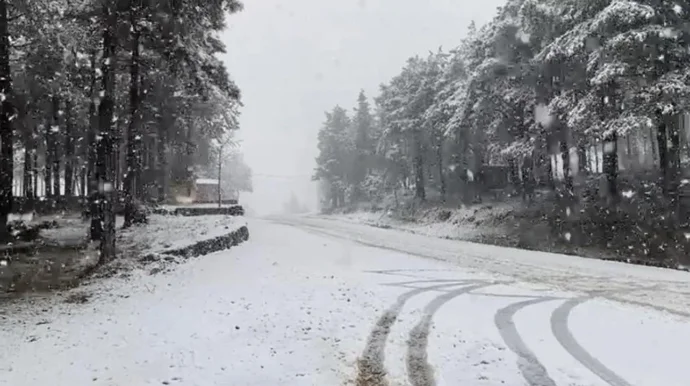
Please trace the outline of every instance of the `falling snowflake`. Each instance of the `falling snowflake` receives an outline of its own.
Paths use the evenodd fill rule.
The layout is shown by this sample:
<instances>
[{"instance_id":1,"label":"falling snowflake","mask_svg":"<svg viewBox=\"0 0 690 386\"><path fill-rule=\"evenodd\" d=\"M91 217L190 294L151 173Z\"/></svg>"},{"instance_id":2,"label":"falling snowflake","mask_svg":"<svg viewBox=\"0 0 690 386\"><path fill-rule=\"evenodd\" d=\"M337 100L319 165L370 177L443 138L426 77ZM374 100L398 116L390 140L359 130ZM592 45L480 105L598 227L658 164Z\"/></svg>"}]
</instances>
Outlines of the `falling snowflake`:
<instances>
[{"instance_id":1,"label":"falling snowflake","mask_svg":"<svg viewBox=\"0 0 690 386\"><path fill-rule=\"evenodd\" d=\"M570 232L566 232L564 235L564 236L566 240L566 241L570 241L572 236L571 237L571 233Z\"/></svg>"},{"instance_id":2,"label":"falling snowflake","mask_svg":"<svg viewBox=\"0 0 690 386\"><path fill-rule=\"evenodd\" d=\"M635 192L631 190L627 190L627 191L622 192L623 197L628 198L628 199L633 197L635 194Z\"/></svg>"}]
</instances>

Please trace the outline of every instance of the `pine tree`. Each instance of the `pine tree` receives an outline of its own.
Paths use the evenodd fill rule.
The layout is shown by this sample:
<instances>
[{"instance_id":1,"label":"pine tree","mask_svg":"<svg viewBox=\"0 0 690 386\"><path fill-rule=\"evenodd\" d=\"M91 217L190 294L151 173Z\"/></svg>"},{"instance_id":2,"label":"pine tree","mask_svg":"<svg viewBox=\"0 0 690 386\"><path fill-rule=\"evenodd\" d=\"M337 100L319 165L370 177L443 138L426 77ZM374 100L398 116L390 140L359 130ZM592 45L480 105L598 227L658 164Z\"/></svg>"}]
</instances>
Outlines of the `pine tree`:
<instances>
[{"instance_id":1,"label":"pine tree","mask_svg":"<svg viewBox=\"0 0 690 386\"><path fill-rule=\"evenodd\" d=\"M355 202L363 199L363 184L366 176L372 168L373 156L375 150L372 142L373 121L368 100L363 91L361 91L358 97L352 124L354 135L354 147L353 162L351 174L352 194L352 198Z\"/></svg>"},{"instance_id":2,"label":"pine tree","mask_svg":"<svg viewBox=\"0 0 690 386\"><path fill-rule=\"evenodd\" d=\"M326 113L326 120L322 128L319 132L318 141L319 155L316 160L317 166L314 176L314 180L321 180L326 181L329 191L327 196L333 208L342 207L346 202L346 191L348 187L348 174L352 150L352 141L349 135L351 122L345 109L337 106L330 112Z\"/></svg>"}]
</instances>

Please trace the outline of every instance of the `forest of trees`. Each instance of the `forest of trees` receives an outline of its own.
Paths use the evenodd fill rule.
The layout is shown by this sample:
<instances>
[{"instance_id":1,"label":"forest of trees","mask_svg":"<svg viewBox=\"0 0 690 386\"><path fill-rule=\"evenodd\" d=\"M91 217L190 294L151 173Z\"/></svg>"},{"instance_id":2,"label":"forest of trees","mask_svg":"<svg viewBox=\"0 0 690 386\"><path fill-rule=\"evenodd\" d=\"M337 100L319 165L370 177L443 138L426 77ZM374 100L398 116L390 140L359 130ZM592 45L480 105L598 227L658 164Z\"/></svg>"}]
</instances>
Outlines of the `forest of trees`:
<instances>
[{"instance_id":1,"label":"forest of trees","mask_svg":"<svg viewBox=\"0 0 690 386\"><path fill-rule=\"evenodd\" d=\"M530 198L536 188L548 189L565 199L580 199L582 182L596 179L607 205L615 206L626 193L619 183L629 174L649 176L661 193L659 199L672 207L680 202L684 184L682 161L688 158L687 110L690 99L689 1L627 0L509 0L489 23L479 28L472 25L457 47L449 51L435 49L426 56L410 58L399 74L382 86L371 107L362 92L352 114L338 106L328 113L318 136L319 154L314 178L322 182L324 200L332 209L404 194L420 200L456 198L466 203L476 202L482 194L506 181L506 187Z\"/></svg>"},{"instance_id":2,"label":"forest of trees","mask_svg":"<svg viewBox=\"0 0 690 386\"><path fill-rule=\"evenodd\" d=\"M217 55L226 49L217 34L225 28L226 16L241 10L242 4L234 0L0 0L0 144L0 236L7 237L7 218L13 206L13 191L26 198L90 197L91 238L101 241L101 260L106 261L115 256L115 204L120 195L125 201L125 226L131 225L135 201L164 201L175 184L188 185L198 168L214 163L213 145L236 129L240 94Z\"/></svg>"}]
</instances>

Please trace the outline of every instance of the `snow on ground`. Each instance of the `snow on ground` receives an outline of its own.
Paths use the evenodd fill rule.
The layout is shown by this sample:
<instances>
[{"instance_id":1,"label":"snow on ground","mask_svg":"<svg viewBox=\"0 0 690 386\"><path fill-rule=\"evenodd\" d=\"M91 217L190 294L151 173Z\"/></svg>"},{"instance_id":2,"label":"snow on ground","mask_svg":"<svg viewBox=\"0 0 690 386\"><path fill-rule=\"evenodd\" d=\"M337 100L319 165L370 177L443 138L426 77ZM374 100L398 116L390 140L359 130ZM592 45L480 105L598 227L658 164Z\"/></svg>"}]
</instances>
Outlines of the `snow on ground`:
<instances>
[{"instance_id":1,"label":"snow on ground","mask_svg":"<svg viewBox=\"0 0 690 386\"><path fill-rule=\"evenodd\" d=\"M40 233L41 237L51 244L78 244L84 240L87 236L88 226L88 222L83 221L79 214L69 213L65 214L61 213L46 215L39 215L32 212L21 214L9 214L9 221L21 221L29 225L36 225L44 222L55 221L60 225L56 228L42 229Z\"/></svg>"},{"instance_id":2,"label":"snow on ground","mask_svg":"<svg viewBox=\"0 0 690 386\"><path fill-rule=\"evenodd\" d=\"M59 226L56 228L42 229L40 232L40 236L44 239L50 242L60 244L70 244L75 245L85 240L88 236L89 223L85 221L79 216L75 215L75 216L59 218L58 222Z\"/></svg>"},{"instance_id":3,"label":"snow on ground","mask_svg":"<svg viewBox=\"0 0 690 386\"><path fill-rule=\"evenodd\" d=\"M475 272L489 272L511 278L535 288L547 287L593 295L602 295L611 299L662 309L668 312L690 317L690 274L686 272L548 253L451 240L398 231L393 229L382 229L360 224L315 217L291 217L277 220L285 223L300 226L326 235L350 239L364 244L446 261Z\"/></svg>"},{"instance_id":4,"label":"snow on ground","mask_svg":"<svg viewBox=\"0 0 690 386\"><path fill-rule=\"evenodd\" d=\"M422 235L435 237L468 240L487 236L502 237L504 232L493 226L497 219L510 213L519 212L519 203L511 202L503 202L490 205L490 210L486 207L468 207L448 209L436 208L416 212L414 218L410 218L406 221L394 218L395 213L387 211L372 212L368 211L358 211L344 214L328 215L317 215L320 217L335 220L386 228L393 228ZM438 218L441 212L449 213L450 217L442 221Z\"/></svg>"},{"instance_id":5,"label":"snow on ground","mask_svg":"<svg viewBox=\"0 0 690 386\"><path fill-rule=\"evenodd\" d=\"M641 285L658 286L658 292L647 290L651 302L668 288L669 282L689 282L683 273L590 260L564 267L563 256L530 256L514 250L435 239L393 231L312 219L282 219L282 224L251 220L251 239L238 247L191 261L164 275L138 275L128 279L114 278L88 286L93 295L87 304L55 304L44 312L21 310L0 315L0 385L86 384L97 385L343 385L347 384L376 385L383 376L390 386L466 385L606 385L679 386L688 384L682 360L690 355L690 318L657 310L613 302L597 289L613 290L636 281ZM522 259L545 280L524 282L526 267L517 262ZM497 260L483 270L463 266L491 258ZM575 285L559 285L557 281L573 279ZM620 280L608 281L615 274Z\"/></svg>"},{"instance_id":6,"label":"snow on ground","mask_svg":"<svg viewBox=\"0 0 690 386\"><path fill-rule=\"evenodd\" d=\"M246 219L238 216L215 215L203 216L179 216L150 214L149 223L144 227L136 226L119 232L121 236L118 240L118 246L125 250L133 249L143 254L161 252L172 249L181 248L199 241L225 235L246 224Z\"/></svg>"},{"instance_id":7,"label":"snow on ground","mask_svg":"<svg viewBox=\"0 0 690 386\"><path fill-rule=\"evenodd\" d=\"M15 221L20 221L29 222L33 220L34 218L34 213L10 213L8 217L8 222Z\"/></svg>"}]
</instances>

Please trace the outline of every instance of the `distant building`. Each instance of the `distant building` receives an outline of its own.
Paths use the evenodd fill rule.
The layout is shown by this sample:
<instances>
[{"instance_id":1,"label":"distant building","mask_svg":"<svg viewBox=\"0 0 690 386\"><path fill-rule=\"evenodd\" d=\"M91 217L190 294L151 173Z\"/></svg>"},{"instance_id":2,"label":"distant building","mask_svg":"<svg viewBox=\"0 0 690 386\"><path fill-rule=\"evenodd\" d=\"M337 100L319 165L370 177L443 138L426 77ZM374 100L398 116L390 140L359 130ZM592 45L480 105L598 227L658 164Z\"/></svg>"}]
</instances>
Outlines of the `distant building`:
<instances>
[{"instance_id":1,"label":"distant building","mask_svg":"<svg viewBox=\"0 0 690 386\"><path fill-rule=\"evenodd\" d=\"M193 202L200 203L209 203L218 202L218 179L200 178L195 180L191 198ZM228 186L223 184L221 187L221 201L238 200L240 194L236 190L228 188Z\"/></svg>"}]
</instances>

